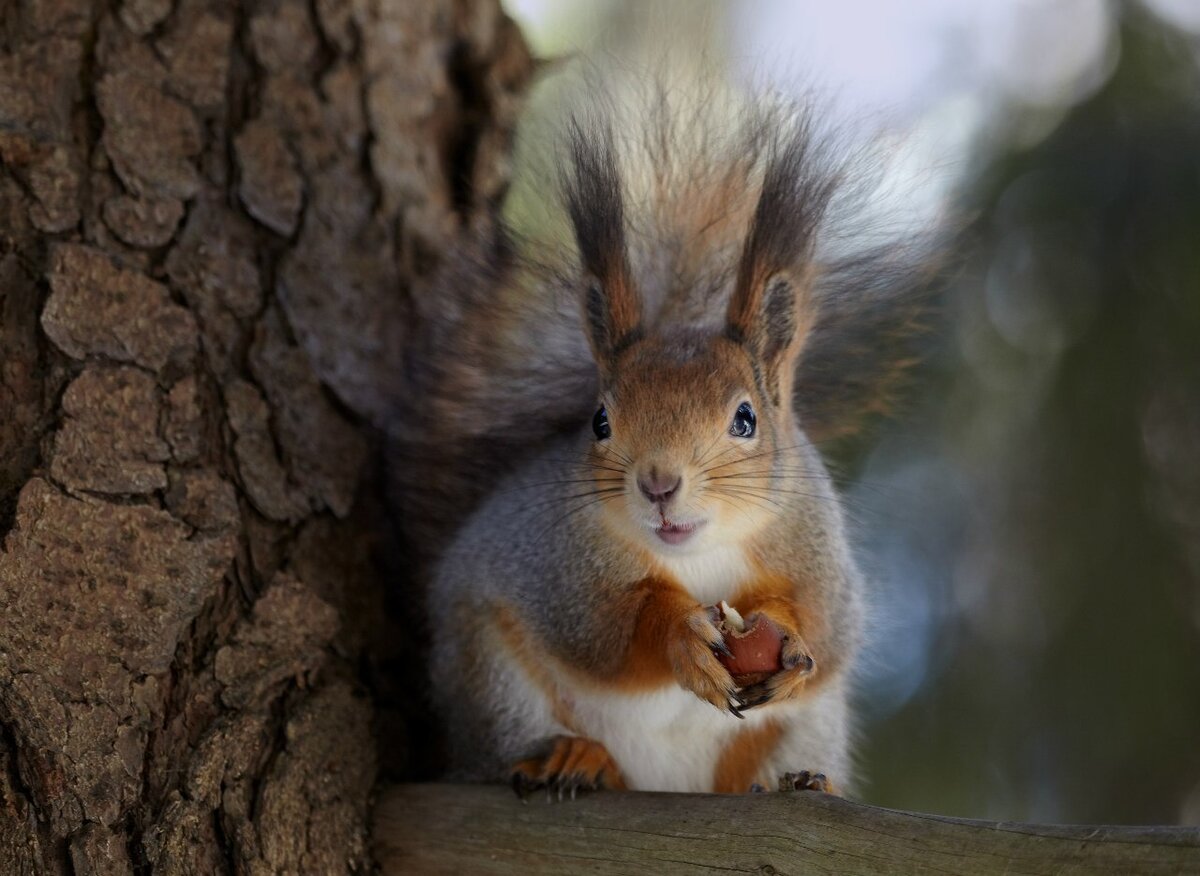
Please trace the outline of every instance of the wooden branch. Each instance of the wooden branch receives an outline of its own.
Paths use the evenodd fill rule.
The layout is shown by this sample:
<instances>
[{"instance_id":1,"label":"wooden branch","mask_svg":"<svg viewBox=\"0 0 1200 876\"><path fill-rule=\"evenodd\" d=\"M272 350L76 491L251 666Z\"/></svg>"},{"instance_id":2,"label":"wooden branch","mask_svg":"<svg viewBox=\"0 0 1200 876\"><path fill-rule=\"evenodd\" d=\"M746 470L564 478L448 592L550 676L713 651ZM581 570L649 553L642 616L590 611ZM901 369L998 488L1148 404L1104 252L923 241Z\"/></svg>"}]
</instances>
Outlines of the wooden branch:
<instances>
[{"instance_id":1,"label":"wooden branch","mask_svg":"<svg viewBox=\"0 0 1200 876\"><path fill-rule=\"evenodd\" d=\"M596 873L678 874L711 871L769 874L951 873L956 874L1200 874L1200 828L1057 826L977 821L887 810L810 792L744 795L698 795L602 792L559 803L536 795L523 805L507 787L444 785L397 785L382 792L374 818L374 852L383 876L407 874L527 874Z\"/></svg>"}]
</instances>

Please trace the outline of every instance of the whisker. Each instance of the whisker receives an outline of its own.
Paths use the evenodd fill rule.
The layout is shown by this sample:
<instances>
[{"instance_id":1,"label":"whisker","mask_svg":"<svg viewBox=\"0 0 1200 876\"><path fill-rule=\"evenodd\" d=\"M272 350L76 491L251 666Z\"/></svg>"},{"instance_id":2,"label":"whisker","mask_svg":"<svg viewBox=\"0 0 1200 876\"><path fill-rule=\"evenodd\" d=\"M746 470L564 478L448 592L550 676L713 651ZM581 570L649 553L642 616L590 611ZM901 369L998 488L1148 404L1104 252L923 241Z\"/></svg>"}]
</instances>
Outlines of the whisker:
<instances>
[{"instance_id":1,"label":"whisker","mask_svg":"<svg viewBox=\"0 0 1200 876\"><path fill-rule=\"evenodd\" d=\"M815 494L807 491L745 484L722 484L708 488L713 491L722 490L736 490L743 494L753 494L765 499L778 495L792 495L827 503L841 507L848 512L853 512L855 519L860 519L857 515L873 512L872 507L850 497Z\"/></svg>"},{"instance_id":2,"label":"whisker","mask_svg":"<svg viewBox=\"0 0 1200 876\"><path fill-rule=\"evenodd\" d=\"M761 499L770 503L782 511L785 507L783 504L762 493L746 489L733 487L723 487L716 491L721 492L726 492L727 494L738 495L745 497L755 497Z\"/></svg>"},{"instance_id":3,"label":"whisker","mask_svg":"<svg viewBox=\"0 0 1200 876\"><path fill-rule=\"evenodd\" d=\"M718 443L723 436L718 435L713 441L705 450L701 455L701 460L696 464L698 468L702 468L711 461L716 461L709 459L709 454ZM718 451L715 458L720 458L721 454L735 448L727 448L723 451Z\"/></svg>"},{"instance_id":4,"label":"whisker","mask_svg":"<svg viewBox=\"0 0 1200 876\"><path fill-rule=\"evenodd\" d=\"M545 481L530 484L526 484L497 492L501 494L507 494L541 487L574 484L621 483L625 482L623 477L597 477L592 478L568 479Z\"/></svg>"},{"instance_id":5,"label":"whisker","mask_svg":"<svg viewBox=\"0 0 1200 876\"><path fill-rule=\"evenodd\" d=\"M715 480L742 478L764 479L779 478L790 480L810 480L824 482L833 482L831 478L819 475L811 475L781 470L776 471L766 471L744 472L722 475L708 476Z\"/></svg>"},{"instance_id":6,"label":"whisker","mask_svg":"<svg viewBox=\"0 0 1200 876\"><path fill-rule=\"evenodd\" d=\"M621 474L625 474L625 469L604 465L590 459L577 457L575 458L567 458L547 456L541 456L539 460L570 467L586 467L595 470L599 470L608 471Z\"/></svg>"},{"instance_id":7,"label":"whisker","mask_svg":"<svg viewBox=\"0 0 1200 876\"><path fill-rule=\"evenodd\" d=\"M561 516L541 530L533 542L534 546L538 545L545 536L551 531L572 517L581 512L594 505L602 503L608 499L617 498L614 496L602 497L598 499L592 498L578 506L568 510Z\"/></svg>"},{"instance_id":8,"label":"whisker","mask_svg":"<svg viewBox=\"0 0 1200 876\"><path fill-rule=\"evenodd\" d=\"M802 443L798 443L787 447L779 448L769 448L765 450L745 456L745 457L710 468L709 471L713 471L743 462L783 453L806 446Z\"/></svg>"},{"instance_id":9,"label":"whisker","mask_svg":"<svg viewBox=\"0 0 1200 876\"><path fill-rule=\"evenodd\" d=\"M741 449L738 445L727 447L720 451L710 460L706 460L702 465L714 463L723 458Z\"/></svg>"},{"instance_id":10,"label":"whisker","mask_svg":"<svg viewBox=\"0 0 1200 876\"><path fill-rule=\"evenodd\" d=\"M713 489L723 489L738 490L746 492L754 492L765 496L780 495L794 495L827 501L837 504L843 501L841 497L830 495L824 495L801 490L761 486L750 484L719 484Z\"/></svg>"},{"instance_id":11,"label":"whisker","mask_svg":"<svg viewBox=\"0 0 1200 876\"><path fill-rule=\"evenodd\" d=\"M633 460L625 454L615 448L609 448L609 451L622 463L626 466L633 465Z\"/></svg>"},{"instance_id":12,"label":"whisker","mask_svg":"<svg viewBox=\"0 0 1200 876\"><path fill-rule=\"evenodd\" d=\"M626 492L622 489L614 488L605 488L603 489L549 497L540 501L528 503L525 507L531 510L541 509L543 511L571 501L598 496L615 497Z\"/></svg>"},{"instance_id":13,"label":"whisker","mask_svg":"<svg viewBox=\"0 0 1200 876\"><path fill-rule=\"evenodd\" d=\"M633 463L629 457L614 446L597 445L590 447L590 453L595 455L603 459L610 457L614 457L617 461L627 466Z\"/></svg>"},{"instance_id":14,"label":"whisker","mask_svg":"<svg viewBox=\"0 0 1200 876\"><path fill-rule=\"evenodd\" d=\"M713 498L723 502L731 506L745 517L748 521L752 521L746 509L736 500L732 497L724 496L714 492L712 494Z\"/></svg>"},{"instance_id":15,"label":"whisker","mask_svg":"<svg viewBox=\"0 0 1200 876\"><path fill-rule=\"evenodd\" d=\"M765 500L761 496L724 491L712 491L715 498L718 494L718 492L722 492L726 495L743 502L751 502L757 507L769 513L777 515L784 509L775 503L766 504L763 504ZM777 505L774 507L770 507L773 504Z\"/></svg>"}]
</instances>

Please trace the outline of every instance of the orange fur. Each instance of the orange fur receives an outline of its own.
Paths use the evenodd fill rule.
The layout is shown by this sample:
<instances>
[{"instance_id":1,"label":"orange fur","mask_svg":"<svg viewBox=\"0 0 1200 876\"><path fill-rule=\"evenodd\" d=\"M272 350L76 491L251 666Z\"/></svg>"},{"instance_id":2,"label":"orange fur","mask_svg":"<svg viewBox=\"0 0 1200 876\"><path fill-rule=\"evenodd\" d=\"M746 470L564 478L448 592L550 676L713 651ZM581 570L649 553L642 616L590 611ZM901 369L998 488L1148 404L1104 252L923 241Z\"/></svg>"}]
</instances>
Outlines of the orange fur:
<instances>
[{"instance_id":1,"label":"orange fur","mask_svg":"<svg viewBox=\"0 0 1200 876\"><path fill-rule=\"evenodd\" d=\"M702 606L678 583L662 575L644 579L617 600L612 609L613 623L621 623L623 618L634 618L632 634L620 661L610 668L586 668L561 662L539 645L536 636L521 624L514 610L500 606L493 620L506 648L550 704L555 720L575 733L571 703L549 669L553 665L576 682L591 687L609 687L624 693L645 693L675 682L720 708L725 708L734 689L731 677L711 651L718 640L706 606ZM785 649L814 658L813 671L785 670L769 680L773 700L791 699L814 685L833 668L828 654L816 654L810 645L823 641L825 624L817 606L801 604L795 597L796 587L784 577L761 571L751 583L738 589L729 601L745 616L756 612L766 616L787 638Z\"/></svg>"},{"instance_id":2,"label":"orange fur","mask_svg":"<svg viewBox=\"0 0 1200 876\"><path fill-rule=\"evenodd\" d=\"M721 642L721 636L713 624L706 607L702 606L678 583L662 577L644 579L630 593L630 600L637 603L635 625L623 660L605 680L624 691L638 691L658 688L673 681L719 708L727 708L734 687L732 679L713 653L712 648Z\"/></svg>"},{"instance_id":3,"label":"orange fur","mask_svg":"<svg viewBox=\"0 0 1200 876\"><path fill-rule=\"evenodd\" d=\"M783 733L783 725L773 720L768 720L756 726L747 727L736 734L721 752L714 771L713 788L714 793L743 793L749 791L754 783L769 785L761 771L776 748Z\"/></svg>"},{"instance_id":4,"label":"orange fur","mask_svg":"<svg viewBox=\"0 0 1200 876\"><path fill-rule=\"evenodd\" d=\"M627 694L649 691L676 683L724 710L735 687L730 676L711 651L722 640L705 607L701 605L677 583L659 576L641 581L620 598L612 608L613 623L621 623L623 618L634 618L632 631L621 659L609 668L587 668L562 662L541 647L534 634L522 625L514 611L502 606L496 613L494 622L507 650L520 664L528 677L546 696L556 720L569 729L574 726L570 702L550 672L550 665L572 678L575 683L590 687L608 687Z\"/></svg>"},{"instance_id":5,"label":"orange fur","mask_svg":"<svg viewBox=\"0 0 1200 876\"><path fill-rule=\"evenodd\" d=\"M623 265L624 253L621 253L622 267L616 275L606 287L611 314L612 328L617 337L622 337L633 332L640 324L642 319L640 298L634 290L627 266Z\"/></svg>"},{"instance_id":6,"label":"orange fur","mask_svg":"<svg viewBox=\"0 0 1200 876\"><path fill-rule=\"evenodd\" d=\"M546 756L527 759L515 764L511 771L521 778L527 786L562 785L566 787L597 788L601 787L613 790L624 790L626 785L619 768L605 747L599 742L579 736L561 736L555 738L550 751Z\"/></svg>"}]
</instances>

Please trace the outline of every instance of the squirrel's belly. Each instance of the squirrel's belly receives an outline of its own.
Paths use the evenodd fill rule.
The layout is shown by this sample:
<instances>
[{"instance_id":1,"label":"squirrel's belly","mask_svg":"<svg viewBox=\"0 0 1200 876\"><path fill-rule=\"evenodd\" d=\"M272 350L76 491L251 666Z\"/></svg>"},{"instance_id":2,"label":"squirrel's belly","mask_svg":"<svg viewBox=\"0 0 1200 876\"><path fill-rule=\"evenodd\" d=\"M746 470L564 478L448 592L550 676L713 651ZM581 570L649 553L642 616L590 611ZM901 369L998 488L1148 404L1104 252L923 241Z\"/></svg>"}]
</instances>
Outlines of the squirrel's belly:
<instances>
[{"instance_id":1,"label":"squirrel's belly","mask_svg":"<svg viewBox=\"0 0 1200 876\"><path fill-rule=\"evenodd\" d=\"M761 720L761 712L748 712L743 720L717 709L684 689L671 685L657 691L630 695L606 692L576 695L573 711L575 729L583 735L603 743L621 769L626 783L631 789L649 791L712 792L716 767L722 752L737 732Z\"/></svg>"}]
</instances>

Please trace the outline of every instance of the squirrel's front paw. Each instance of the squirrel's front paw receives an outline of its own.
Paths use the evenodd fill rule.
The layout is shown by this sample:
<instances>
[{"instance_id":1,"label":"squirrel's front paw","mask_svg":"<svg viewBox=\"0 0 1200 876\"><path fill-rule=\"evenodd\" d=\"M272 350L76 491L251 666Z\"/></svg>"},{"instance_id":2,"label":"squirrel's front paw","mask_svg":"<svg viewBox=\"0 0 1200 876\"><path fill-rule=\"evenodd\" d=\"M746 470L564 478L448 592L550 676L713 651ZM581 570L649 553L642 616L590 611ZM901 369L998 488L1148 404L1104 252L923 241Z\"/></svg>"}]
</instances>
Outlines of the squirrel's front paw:
<instances>
[{"instance_id":1,"label":"squirrel's front paw","mask_svg":"<svg viewBox=\"0 0 1200 876\"><path fill-rule=\"evenodd\" d=\"M781 638L780 671L761 681L741 689L740 694L746 709L775 701L785 700L799 695L814 674L816 666L809 649L791 619L781 616L777 613L764 610L747 615L746 621L749 626L758 621L769 623L777 628Z\"/></svg>"},{"instance_id":2,"label":"squirrel's front paw","mask_svg":"<svg viewBox=\"0 0 1200 876\"><path fill-rule=\"evenodd\" d=\"M593 790L601 788L620 790L626 787L619 768L603 744L588 738L564 735L555 737L549 741L549 750L545 755L521 761L512 768L511 779L514 790L523 801L533 789L546 788L548 800L555 792L560 800L568 793L573 800L578 790Z\"/></svg>"},{"instance_id":3,"label":"squirrel's front paw","mask_svg":"<svg viewBox=\"0 0 1200 876\"><path fill-rule=\"evenodd\" d=\"M718 618L715 608L697 605L673 625L666 645L667 655L678 684L721 710L727 710L740 718L740 708L744 703L730 674L718 659L717 654L729 652L716 625Z\"/></svg>"}]
</instances>

